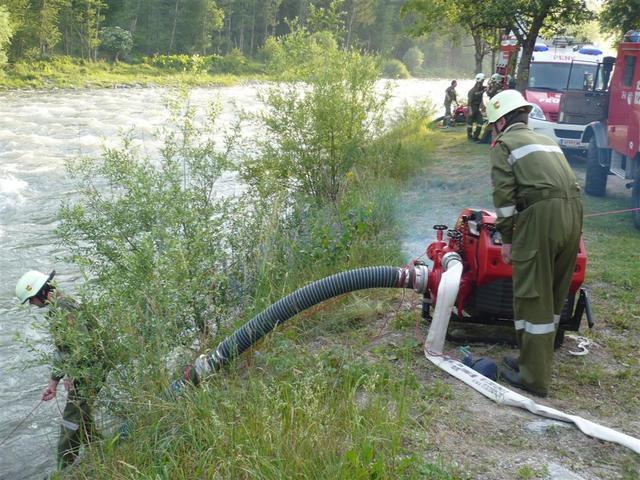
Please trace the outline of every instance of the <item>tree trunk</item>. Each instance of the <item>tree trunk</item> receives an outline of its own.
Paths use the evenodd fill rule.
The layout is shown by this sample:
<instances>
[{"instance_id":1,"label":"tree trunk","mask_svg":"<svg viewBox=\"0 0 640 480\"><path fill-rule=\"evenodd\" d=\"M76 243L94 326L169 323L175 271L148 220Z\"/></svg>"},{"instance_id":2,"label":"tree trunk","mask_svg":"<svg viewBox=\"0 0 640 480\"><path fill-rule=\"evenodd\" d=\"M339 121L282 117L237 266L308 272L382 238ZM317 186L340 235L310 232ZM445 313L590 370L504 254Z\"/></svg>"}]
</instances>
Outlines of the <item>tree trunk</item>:
<instances>
[{"instance_id":1,"label":"tree trunk","mask_svg":"<svg viewBox=\"0 0 640 480\"><path fill-rule=\"evenodd\" d=\"M99 41L98 42L100 27L100 3L98 3L98 7L96 13L96 19L95 34L92 51L92 57L94 62L97 61L97 57Z\"/></svg>"},{"instance_id":2,"label":"tree trunk","mask_svg":"<svg viewBox=\"0 0 640 480\"><path fill-rule=\"evenodd\" d=\"M250 39L249 56L253 58L254 46L255 28L256 6L256 2L257 1L253 0L252 5L252 11L251 32Z\"/></svg>"},{"instance_id":3,"label":"tree trunk","mask_svg":"<svg viewBox=\"0 0 640 480\"><path fill-rule=\"evenodd\" d=\"M483 59L485 55L485 52L482 38L479 33L472 32L472 37L474 42L474 46L475 52L474 51L475 67L475 74L483 72Z\"/></svg>"},{"instance_id":4,"label":"tree trunk","mask_svg":"<svg viewBox=\"0 0 640 480\"><path fill-rule=\"evenodd\" d=\"M38 36L40 45L39 44L40 50L40 54L41 58L44 58L46 53L46 42L44 38L43 39L42 30L44 21L44 17L46 14L45 10L47 5L45 0L44 0L41 7L40 12L41 28Z\"/></svg>"},{"instance_id":5,"label":"tree trunk","mask_svg":"<svg viewBox=\"0 0 640 480\"><path fill-rule=\"evenodd\" d=\"M168 55L172 55L171 54L173 47L174 42L177 23L178 14L179 6L179 1L181 0L176 0L175 4L174 15L172 30L170 40L170 42L168 50Z\"/></svg>"},{"instance_id":6,"label":"tree trunk","mask_svg":"<svg viewBox=\"0 0 640 480\"><path fill-rule=\"evenodd\" d=\"M130 32L132 37L134 37L137 26L138 17L139 13L141 0L139 0L136 4L134 16L131 22L130 27Z\"/></svg>"},{"instance_id":7,"label":"tree trunk","mask_svg":"<svg viewBox=\"0 0 640 480\"><path fill-rule=\"evenodd\" d=\"M492 73L496 71L496 55L497 51L495 46L499 44L499 32L497 29L495 30L493 46L494 44L494 46L491 50L491 71Z\"/></svg>"},{"instance_id":8,"label":"tree trunk","mask_svg":"<svg viewBox=\"0 0 640 480\"><path fill-rule=\"evenodd\" d=\"M226 50L225 54L228 54L230 52L230 48L232 43L231 36L232 38L232 24L231 26L232 19L231 14L229 17L227 33L227 43Z\"/></svg>"},{"instance_id":9,"label":"tree trunk","mask_svg":"<svg viewBox=\"0 0 640 480\"><path fill-rule=\"evenodd\" d=\"M518 66L516 85L516 89L523 94L528 84L531 58L532 58L536 40L545 18L547 15L549 9L548 5L545 10L538 13L532 22L529 31L521 46L522 48L522 54Z\"/></svg>"},{"instance_id":10,"label":"tree trunk","mask_svg":"<svg viewBox=\"0 0 640 480\"><path fill-rule=\"evenodd\" d=\"M347 33L346 44L346 49L350 48L351 40L353 25L355 17L355 0L351 0L351 8L349 21Z\"/></svg>"}]
</instances>

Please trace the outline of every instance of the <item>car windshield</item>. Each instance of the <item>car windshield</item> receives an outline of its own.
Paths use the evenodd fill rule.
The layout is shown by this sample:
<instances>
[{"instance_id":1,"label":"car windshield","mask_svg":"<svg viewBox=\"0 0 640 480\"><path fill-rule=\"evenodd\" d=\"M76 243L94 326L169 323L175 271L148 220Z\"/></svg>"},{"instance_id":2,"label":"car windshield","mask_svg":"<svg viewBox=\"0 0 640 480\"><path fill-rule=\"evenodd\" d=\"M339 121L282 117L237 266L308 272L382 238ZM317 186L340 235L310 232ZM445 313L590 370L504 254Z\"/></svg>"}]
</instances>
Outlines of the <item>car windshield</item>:
<instances>
[{"instance_id":1,"label":"car windshield","mask_svg":"<svg viewBox=\"0 0 640 480\"><path fill-rule=\"evenodd\" d=\"M568 63L532 63L530 66L530 71L528 87L533 89L550 90L566 90L568 85L568 89L576 89L581 90L590 87L596 74L597 67L597 63L590 64ZM570 81L568 82L569 75L571 75Z\"/></svg>"}]
</instances>

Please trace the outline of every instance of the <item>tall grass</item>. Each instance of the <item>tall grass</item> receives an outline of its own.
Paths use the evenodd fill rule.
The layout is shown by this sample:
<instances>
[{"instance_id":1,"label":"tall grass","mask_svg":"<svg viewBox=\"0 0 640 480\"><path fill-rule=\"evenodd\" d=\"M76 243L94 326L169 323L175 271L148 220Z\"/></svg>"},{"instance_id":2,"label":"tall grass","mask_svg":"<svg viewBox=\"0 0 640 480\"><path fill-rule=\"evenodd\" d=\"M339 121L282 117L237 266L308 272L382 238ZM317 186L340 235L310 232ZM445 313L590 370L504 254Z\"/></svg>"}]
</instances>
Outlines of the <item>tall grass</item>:
<instances>
[{"instance_id":1,"label":"tall grass","mask_svg":"<svg viewBox=\"0 0 640 480\"><path fill-rule=\"evenodd\" d=\"M460 478L455 473L416 454L416 431L428 425L441 390L427 390L416 381L410 368L415 342L400 346L400 355L363 357L358 349L369 341L364 324L377 321L389 292L375 292L339 299L303 322L267 337L252 351L196 389L187 390L175 401L164 400L163 392L180 367L268 305L310 281L353 267L401 262L394 208L400 183L425 162L427 108L410 108L381 136L364 130L382 105L373 100L374 62L336 49L322 54L336 56L320 76L311 68L304 98L281 91L271 97L271 144L245 171L245 178L254 181L251 197L221 200L213 194L218 176L229 160L209 139L215 123L200 125L187 107L167 138L160 163L135 155L127 143L122 150L108 152L101 162L81 164L75 170L89 187L81 204L64 208L61 232L79 264L93 274L86 297L95 317L112 323L108 336L113 366L106 394L112 414L129 416L130 435L120 442L109 440L88 450L80 468L70 474L77 478L154 478L171 479L214 478ZM107 178L110 196L104 197L91 181ZM335 178L327 184L338 188L310 189L306 185L326 182L328 174ZM310 119L297 116L296 101L305 103ZM320 169L313 166L309 150L317 152ZM347 347L333 337L348 338L353 347ZM213 328L198 320L216 318ZM290 122L287 129L279 129L275 121ZM157 215L157 207L167 209L168 215ZM344 136L332 143L338 130ZM303 140L292 146L292 137Z\"/></svg>"}]
</instances>

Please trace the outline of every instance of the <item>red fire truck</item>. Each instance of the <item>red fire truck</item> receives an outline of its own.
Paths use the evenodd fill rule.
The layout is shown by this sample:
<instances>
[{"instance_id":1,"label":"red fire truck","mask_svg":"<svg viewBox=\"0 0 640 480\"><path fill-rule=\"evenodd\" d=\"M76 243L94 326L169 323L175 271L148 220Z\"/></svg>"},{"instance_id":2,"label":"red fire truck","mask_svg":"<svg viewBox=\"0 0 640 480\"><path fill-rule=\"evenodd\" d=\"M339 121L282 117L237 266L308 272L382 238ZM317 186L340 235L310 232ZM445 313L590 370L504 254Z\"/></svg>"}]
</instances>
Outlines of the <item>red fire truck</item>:
<instances>
[{"instance_id":1,"label":"red fire truck","mask_svg":"<svg viewBox=\"0 0 640 480\"><path fill-rule=\"evenodd\" d=\"M630 31L624 37L624 41L618 46L617 57L605 57L598 67L591 87L582 91L573 91L564 96L560 105L560 117L566 121L590 120L580 140L588 144L585 190L587 194L594 196L605 196L608 175L614 175L629 181L625 186L632 190L633 221L636 227L640 229L640 64L640 32Z\"/></svg>"},{"instance_id":2,"label":"red fire truck","mask_svg":"<svg viewBox=\"0 0 640 480\"><path fill-rule=\"evenodd\" d=\"M569 37L557 37L547 43L541 39L536 42L530 66L528 82L523 96L534 106L530 116L529 125L531 129L555 140L566 153L586 153L587 145L580 140L586 124L580 121L568 122L560 119L559 106L564 93L571 90L581 90L593 81L598 64L602 61L603 53L600 49L592 45L578 45ZM502 75L514 77L516 63L520 52L512 37L502 41L496 72Z\"/></svg>"}]
</instances>

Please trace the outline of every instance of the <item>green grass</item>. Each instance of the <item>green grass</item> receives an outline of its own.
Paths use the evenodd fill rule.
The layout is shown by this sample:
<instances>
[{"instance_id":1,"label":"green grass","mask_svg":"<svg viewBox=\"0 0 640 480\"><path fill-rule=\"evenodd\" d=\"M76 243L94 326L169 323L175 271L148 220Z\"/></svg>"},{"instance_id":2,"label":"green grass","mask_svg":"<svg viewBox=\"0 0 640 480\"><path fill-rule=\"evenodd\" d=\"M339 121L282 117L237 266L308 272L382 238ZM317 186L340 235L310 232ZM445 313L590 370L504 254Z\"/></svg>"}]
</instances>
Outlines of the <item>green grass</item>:
<instances>
[{"instance_id":1,"label":"green grass","mask_svg":"<svg viewBox=\"0 0 640 480\"><path fill-rule=\"evenodd\" d=\"M366 291L340 298L288 321L230 367L199 388L189 390L175 403L148 398L148 407L136 420L129 440L106 443L99 449L92 449L72 478L162 479L229 478L433 479L438 480L469 479L495 465L490 458L467 457L465 452L499 452L500 458L528 449L536 451L545 447L497 415L498 424L467 408L473 397L465 387L426 365L414 331L419 302L410 310L400 304L400 292ZM590 291L598 327L587 335L599 344L588 357L573 357L557 352L553 389L562 409L590 412L616 426L631 412L637 412L640 389L638 362L640 267L635 259L640 248L640 236L626 216L586 218L584 234L590 259L586 284ZM377 191L376 204L389 225L373 242L355 243L351 254L340 267L393 262L400 258L392 204L405 180L432 164L433 170L465 171L486 153L486 146L466 145L463 135L428 131L418 121L413 128L394 131L386 141L370 147L389 174L377 179L366 178L353 203L358 204ZM627 449L602 448L602 443L587 441L578 448L564 442L571 429L557 429L546 452L570 457L578 450L592 461L615 467L622 478L636 478L638 460ZM284 283L265 285L255 312L306 282L335 272L322 263L294 269ZM585 212L627 208L628 196L603 199L585 198ZM509 471L498 465L505 478L545 478L547 466L520 465ZM470 197L486 195L469 183ZM506 350L495 347L490 355L498 359ZM465 458L447 449L458 444Z\"/></svg>"},{"instance_id":2,"label":"green grass","mask_svg":"<svg viewBox=\"0 0 640 480\"><path fill-rule=\"evenodd\" d=\"M440 382L426 384L418 380L413 368L416 356L421 356L420 343L404 334L392 345L380 342L380 335L389 330L413 329L414 317L401 310L399 292L373 289L342 297L297 316L279 327L227 369L211 378L201 388L188 390L175 402L142 397L149 406L136 416L129 439L119 442L107 442L89 451L73 478L147 478L151 479L238 478L282 479L297 478L365 479L392 478L453 480L469 478L449 460L426 454L431 450L430 425L443 400L453 397L449 386ZM264 283L258 290L252 315L284 295L310 281L353 267L381 264L400 265L401 259L396 222L393 216L400 187L408 176L429 161L427 152L434 147L420 121L415 123L419 131L405 125L394 129L386 139L371 145L368 152L381 174L373 177L365 172L354 172L356 185L346 202L348 218L356 218L346 254L303 265L293 258L286 276Z\"/></svg>"},{"instance_id":3,"label":"green grass","mask_svg":"<svg viewBox=\"0 0 640 480\"><path fill-rule=\"evenodd\" d=\"M411 370L411 355L405 356L397 362L362 358L357 349L329 348L319 351L281 335L274 335L268 342L268 349L248 368L240 364L217 376L200 389L190 390L176 402L151 401L151 407L144 417L138 418L130 440L104 448L104 460L87 458L76 478L160 478L164 479L219 478L262 478L267 479L312 478L364 479L375 478L430 478L447 479L462 478L450 472L446 465L436 465L426 461L415 443L413 416L420 415L422 429L427 428L433 412L428 400L436 401L440 396L439 390L429 391L417 382Z\"/></svg>"},{"instance_id":4,"label":"green grass","mask_svg":"<svg viewBox=\"0 0 640 480\"><path fill-rule=\"evenodd\" d=\"M178 72L149 65L144 63L130 64L121 62L116 64L103 61L91 62L61 57L49 61L21 62L7 68L4 72L0 71L0 89L42 89L65 88L100 88L118 86L197 86L212 85L227 86L236 84L245 79L264 79L265 75L258 73L244 75L224 74L214 74L198 72Z\"/></svg>"}]
</instances>

